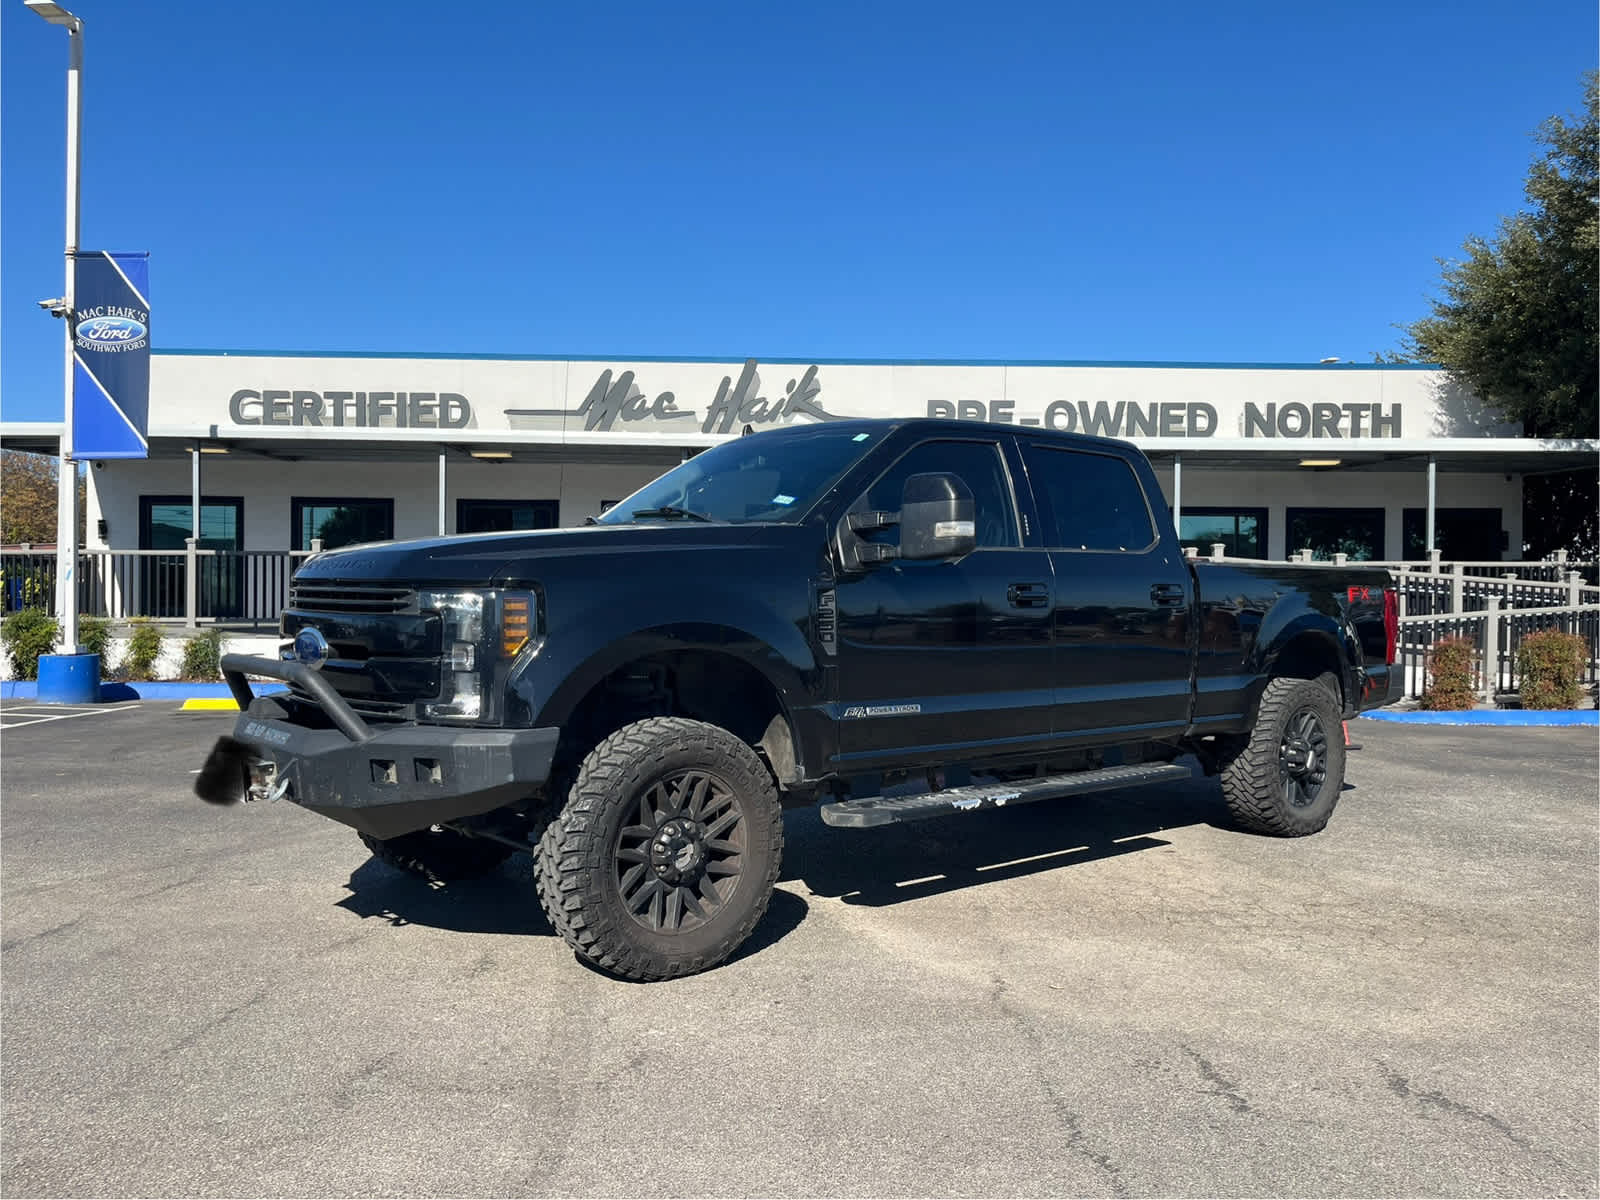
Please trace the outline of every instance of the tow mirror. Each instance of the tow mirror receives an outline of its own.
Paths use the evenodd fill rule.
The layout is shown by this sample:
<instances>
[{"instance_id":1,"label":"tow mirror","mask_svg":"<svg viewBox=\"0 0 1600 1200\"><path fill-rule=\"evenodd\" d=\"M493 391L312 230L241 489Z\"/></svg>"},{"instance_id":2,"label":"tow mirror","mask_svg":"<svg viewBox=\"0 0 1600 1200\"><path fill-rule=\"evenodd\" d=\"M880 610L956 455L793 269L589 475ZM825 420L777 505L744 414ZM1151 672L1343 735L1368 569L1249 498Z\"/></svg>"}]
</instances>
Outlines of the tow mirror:
<instances>
[{"instance_id":1,"label":"tow mirror","mask_svg":"<svg viewBox=\"0 0 1600 1200\"><path fill-rule=\"evenodd\" d=\"M958 558L972 552L976 545L975 504L971 490L958 476L945 473L928 473L910 476L904 484L900 516L900 545L897 557L903 560L932 560Z\"/></svg>"}]
</instances>

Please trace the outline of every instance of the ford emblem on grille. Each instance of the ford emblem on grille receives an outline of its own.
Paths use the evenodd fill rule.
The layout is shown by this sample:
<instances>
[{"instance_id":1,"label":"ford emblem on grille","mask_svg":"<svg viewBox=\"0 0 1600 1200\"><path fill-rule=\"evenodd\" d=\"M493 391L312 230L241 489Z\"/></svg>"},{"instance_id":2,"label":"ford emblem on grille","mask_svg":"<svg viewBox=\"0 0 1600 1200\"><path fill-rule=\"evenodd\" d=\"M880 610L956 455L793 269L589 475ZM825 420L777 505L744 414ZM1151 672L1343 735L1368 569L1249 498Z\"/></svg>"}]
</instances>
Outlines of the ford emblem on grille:
<instances>
[{"instance_id":1,"label":"ford emblem on grille","mask_svg":"<svg viewBox=\"0 0 1600 1200\"><path fill-rule=\"evenodd\" d=\"M293 643L292 656L297 661L313 669L320 669L330 656L329 644L321 632L315 627L307 626L298 631Z\"/></svg>"}]
</instances>

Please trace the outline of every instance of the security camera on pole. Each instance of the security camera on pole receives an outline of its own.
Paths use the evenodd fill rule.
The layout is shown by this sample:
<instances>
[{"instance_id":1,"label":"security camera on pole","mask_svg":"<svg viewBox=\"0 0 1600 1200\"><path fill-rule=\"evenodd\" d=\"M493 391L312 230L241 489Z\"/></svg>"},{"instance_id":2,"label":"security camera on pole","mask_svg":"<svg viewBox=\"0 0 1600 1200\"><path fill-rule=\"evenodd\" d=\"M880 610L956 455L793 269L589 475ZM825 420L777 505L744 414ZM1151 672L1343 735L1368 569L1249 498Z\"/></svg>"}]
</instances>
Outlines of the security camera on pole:
<instances>
[{"instance_id":1,"label":"security camera on pole","mask_svg":"<svg viewBox=\"0 0 1600 1200\"><path fill-rule=\"evenodd\" d=\"M43 702L80 703L99 699L99 656L79 653L79 586L76 458L147 458L149 319L146 256L80 252L81 83L84 29L82 20L50 0L24 0L27 6L49 23L67 29L69 40L67 87L65 291L61 297L39 301L40 306L65 322L63 421L59 444L56 609L60 640L59 654L40 657L38 698Z\"/></svg>"}]
</instances>

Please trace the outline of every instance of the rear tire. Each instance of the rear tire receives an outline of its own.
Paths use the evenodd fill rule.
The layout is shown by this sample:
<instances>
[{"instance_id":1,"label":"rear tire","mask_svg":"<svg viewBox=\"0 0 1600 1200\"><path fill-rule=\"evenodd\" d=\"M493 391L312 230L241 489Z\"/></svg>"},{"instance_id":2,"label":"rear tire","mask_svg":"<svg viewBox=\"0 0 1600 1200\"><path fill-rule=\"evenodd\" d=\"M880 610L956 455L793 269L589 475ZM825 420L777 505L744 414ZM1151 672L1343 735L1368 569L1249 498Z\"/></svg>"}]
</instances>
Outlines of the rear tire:
<instances>
[{"instance_id":1,"label":"rear tire","mask_svg":"<svg viewBox=\"0 0 1600 1200\"><path fill-rule=\"evenodd\" d=\"M540 903L555 929L581 958L615 975L636 980L657 980L699 972L722 963L746 940L766 910L780 869L783 837L781 811L771 773L751 747L721 727L682 718L652 718L629 725L601 742L583 761L561 814L547 827L535 856L535 880Z\"/></svg>"},{"instance_id":2,"label":"rear tire","mask_svg":"<svg viewBox=\"0 0 1600 1200\"><path fill-rule=\"evenodd\" d=\"M434 827L388 839L380 839L364 833L360 834L361 840L375 857L390 866L435 882L445 883L485 875L515 852L510 846L489 839L468 837L452 830Z\"/></svg>"},{"instance_id":3,"label":"rear tire","mask_svg":"<svg viewBox=\"0 0 1600 1200\"><path fill-rule=\"evenodd\" d=\"M1315 680L1275 677L1264 690L1253 732L1223 762L1220 777L1224 798L1234 819L1247 830L1291 838L1316 833L1326 826L1336 806L1344 781L1345 753L1339 702L1326 677Z\"/></svg>"}]
</instances>

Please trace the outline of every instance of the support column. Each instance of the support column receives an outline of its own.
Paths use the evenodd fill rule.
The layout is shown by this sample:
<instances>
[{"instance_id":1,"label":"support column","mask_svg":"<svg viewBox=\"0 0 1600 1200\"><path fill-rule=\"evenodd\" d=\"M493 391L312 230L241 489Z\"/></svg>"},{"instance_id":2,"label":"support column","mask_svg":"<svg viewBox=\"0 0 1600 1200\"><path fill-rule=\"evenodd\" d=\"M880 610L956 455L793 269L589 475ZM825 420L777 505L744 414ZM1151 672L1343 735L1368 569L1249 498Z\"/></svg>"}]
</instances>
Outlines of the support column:
<instances>
[{"instance_id":1,"label":"support column","mask_svg":"<svg viewBox=\"0 0 1600 1200\"><path fill-rule=\"evenodd\" d=\"M446 481L447 477L445 452L441 450L438 456L438 533L441 537L446 535Z\"/></svg>"},{"instance_id":2,"label":"support column","mask_svg":"<svg viewBox=\"0 0 1600 1200\"><path fill-rule=\"evenodd\" d=\"M191 446L191 536L186 539L185 574L185 624L188 629L197 629L199 583L197 551L201 534L201 454L198 441Z\"/></svg>"},{"instance_id":3,"label":"support column","mask_svg":"<svg viewBox=\"0 0 1600 1200\"><path fill-rule=\"evenodd\" d=\"M1175 454L1173 462L1173 495L1172 504L1174 529L1178 532L1179 544L1182 545L1181 528L1182 502L1182 467L1181 454Z\"/></svg>"},{"instance_id":4,"label":"support column","mask_svg":"<svg viewBox=\"0 0 1600 1200\"><path fill-rule=\"evenodd\" d=\"M198 441L191 447L191 495L192 523L191 536L198 540L201 535L201 454Z\"/></svg>"},{"instance_id":5,"label":"support column","mask_svg":"<svg viewBox=\"0 0 1600 1200\"><path fill-rule=\"evenodd\" d=\"M1427 495L1425 549L1431 553L1436 547L1435 531L1436 485L1437 466L1435 456L1429 455L1427 467Z\"/></svg>"}]
</instances>

